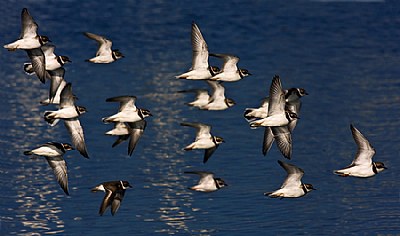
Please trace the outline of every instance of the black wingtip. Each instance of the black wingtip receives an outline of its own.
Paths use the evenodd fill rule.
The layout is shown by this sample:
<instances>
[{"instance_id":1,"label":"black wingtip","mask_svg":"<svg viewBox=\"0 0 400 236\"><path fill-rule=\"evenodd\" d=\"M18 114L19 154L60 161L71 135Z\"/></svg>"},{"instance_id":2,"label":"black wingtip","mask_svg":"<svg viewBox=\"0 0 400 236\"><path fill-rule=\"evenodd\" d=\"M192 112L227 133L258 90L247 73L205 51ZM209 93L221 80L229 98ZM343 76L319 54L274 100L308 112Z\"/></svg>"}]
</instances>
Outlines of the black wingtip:
<instances>
[{"instance_id":1,"label":"black wingtip","mask_svg":"<svg viewBox=\"0 0 400 236\"><path fill-rule=\"evenodd\" d=\"M205 153L203 160L203 164L204 164L208 161L211 156L210 154L209 156L206 150Z\"/></svg>"},{"instance_id":2,"label":"black wingtip","mask_svg":"<svg viewBox=\"0 0 400 236\"><path fill-rule=\"evenodd\" d=\"M268 150L263 148L262 152L265 157L268 152Z\"/></svg>"},{"instance_id":3,"label":"black wingtip","mask_svg":"<svg viewBox=\"0 0 400 236\"><path fill-rule=\"evenodd\" d=\"M82 156L88 159L89 159L89 156L86 150L82 151L79 151Z\"/></svg>"},{"instance_id":4,"label":"black wingtip","mask_svg":"<svg viewBox=\"0 0 400 236\"><path fill-rule=\"evenodd\" d=\"M131 156L132 156L133 153L135 149L135 147L131 148L130 148L128 144L128 155Z\"/></svg>"}]
</instances>

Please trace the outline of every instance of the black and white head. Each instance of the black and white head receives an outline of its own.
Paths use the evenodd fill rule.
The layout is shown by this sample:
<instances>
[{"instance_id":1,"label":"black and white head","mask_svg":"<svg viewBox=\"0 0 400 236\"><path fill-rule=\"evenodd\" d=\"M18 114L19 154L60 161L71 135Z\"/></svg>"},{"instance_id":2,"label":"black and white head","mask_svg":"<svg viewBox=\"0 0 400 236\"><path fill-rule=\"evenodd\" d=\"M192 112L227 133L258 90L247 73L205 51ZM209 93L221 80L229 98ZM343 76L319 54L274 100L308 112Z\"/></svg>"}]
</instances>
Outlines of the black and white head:
<instances>
[{"instance_id":1,"label":"black and white head","mask_svg":"<svg viewBox=\"0 0 400 236\"><path fill-rule=\"evenodd\" d=\"M124 55L117 49L113 50L112 51L112 57L115 59L113 60L117 60L124 57Z\"/></svg>"},{"instance_id":2,"label":"black and white head","mask_svg":"<svg viewBox=\"0 0 400 236\"><path fill-rule=\"evenodd\" d=\"M380 162L373 162L373 169L374 167L377 173L381 172L386 169L388 168L384 166L384 163Z\"/></svg>"},{"instance_id":3,"label":"black and white head","mask_svg":"<svg viewBox=\"0 0 400 236\"><path fill-rule=\"evenodd\" d=\"M212 75L215 75L221 72L219 67L215 66L210 66L210 68L209 68Z\"/></svg>"},{"instance_id":4,"label":"black and white head","mask_svg":"<svg viewBox=\"0 0 400 236\"><path fill-rule=\"evenodd\" d=\"M151 112L149 110L140 108L139 107L138 112L139 116L143 119L147 117L152 116Z\"/></svg>"},{"instance_id":5,"label":"black and white head","mask_svg":"<svg viewBox=\"0 0 400 236\"><path fill-rule=\"evenodd\" d=\"M227 98L226 97L225 102L228 107L231 107L235 105L236 103L233 99Z\"/></svg>"},{"instance_id":6,"label":"black and white head","mask_svg":"<svg viewBox=\"0 0 400 236\"><path fill-rule=\"evenodd\" d=\"M59 56L62 66L63 65L68 62L73 62L68 58L70 57L64 56Z\"/></svg>"},{"instance_id":7,"label":"black and white head","mask_svg":"<svg viewBox=\"0 0 400 236\"><path fill-rule=\"evenodd\" d=\"M214 178L217 189L219 189L223 187L228 186L223 179L219 178Z\"/></svg>"},{"instance_id":8,"label":"black and white head","mask_svg":"<svg viewBox=\"0 0 400 236\"><path fill-rule=\"evenodd\" d=\"M49 42L51 42L49 38L46 36L40 35L42 36L37 36L39 37L39 41L41 45L43 45Z\"/></svg>"},{"instance_id":9,"label":"black and white head","mask_svg":"<svg viewBox=\"0 0 400 236\"><path fill-rule=\"evenodd\" d=\"M63 147L64 151L74 150L74 149L71 144L67 143L61 143L62 147Z\"/></svg>"},{"instance_id":10,"label":"black and white head","mask_svg":"<svg viewBox=\"0 0 400 236\"><path fill-rule=\"evenodd\" d=\"M290 122L294 120L299 119L298 115L296 113L289 111L285 111L286 117L288 120Z\"/></svg>"},{"instance_id":11,"label":"black and white head","mask_svg":"<svg viewBox=\"0 0 400 236\"><path fill-rule=\"evenodd\" d=\"M85 107L81 106L76 106L76 109L79 115L83 114L83 113L87 112L87 109Z\"/></svg>"},{"instance_id":12,"label":"black and white head","mask_svg":"<svg viewBox=\"0 0 400 236\"><path fill-rule=\"evenodd\" d=\"M305 192L306 193L307 193L313 190L316 190L313 186L312 184L303 184L303 189Z\"/></svg>"},{"instance_id":13,"label":"black and white head","mask_svg":"<svg viewBox=\"0 0 400 236\"><path fill-rule=\"evenodd\" d=\"M252 74L246 69L238 69L239 73L239 74L242 78L248 76Z\"/></svg>"},{"instance_id":14,"label":"black and white head","mask_svg":"<svg viewBox=\"0 0 400 236\"><path fill-rule=\"evenodd\" d=\"M132 188L132 187L129 183L128 181L120 181L120 186L118 186L119 188L124 189L124 190L128 188Z\"/></svg>"},{"instance_id":15,"label":"black and white head","mask_svg":"<svg viewBox=\"0 0 400 236\"><path fill-rule=\"evenodd\" d=\"M214 140L217 145L221 144L221 143L225 142L223 138L218 136L214 136Z\"/></svg>"},{"instance_id":16,"label":"black and white head","mask_svg":"<svg viewBox=\"0 0 400 236\"><path fill-rule=\"evenodd\" d=\"M286 102L289 102L296 101L302 97L308 94L305 89L301 88L291 88L287 90L285 90L285 96Z\"/></svg>"}]
</instances>

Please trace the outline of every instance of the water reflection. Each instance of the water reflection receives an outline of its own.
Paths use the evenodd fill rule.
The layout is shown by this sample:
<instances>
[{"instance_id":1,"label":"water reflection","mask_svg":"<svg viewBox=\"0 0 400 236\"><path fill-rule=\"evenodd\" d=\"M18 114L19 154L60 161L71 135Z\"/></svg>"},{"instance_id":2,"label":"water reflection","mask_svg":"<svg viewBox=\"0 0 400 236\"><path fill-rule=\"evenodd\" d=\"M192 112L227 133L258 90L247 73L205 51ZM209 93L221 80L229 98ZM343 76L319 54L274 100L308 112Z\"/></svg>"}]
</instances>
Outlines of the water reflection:
<instances>
[{"instance_id":1,"label":"water reflection","mask_svg":"<svg viewBox=\"0 0 400 236\"><path fill-rule=\"evenodd\" d=\"M173 74L165 73L160 73L151 81L154 91L145 96L151 100L153 104L159 104L151 109L155 115L151 121L152 133L154 133L153 143L144 151L153 153L156 160L145 162L146 168L144 168L148 178L147 182L151 183L148 188L158 189L160 195L156 219L146 218L145 221L160 221L165 223L165 227L155 229L154 232L172 234L200 232L203 235L207 235L213 230L203 229L197 229L193 223L197 220L193 213L202 214L202 209L193 206L194 201L192 192L188 188L186 181L191 178L183 176L183 171L190 166L188 159L182 149L182 133L180 130L179 123L182 118L182 106L181 95L176 93L178 87L181 86L181 81L173 79Z\"/></svg>"},{"instance_id":2,"label":"water reflection","mask_svg":"<svg viewBox=\"0 0 400 236\"><path fill-rule=\"evenodd\" d=\"M47 167L45 162L44 165L36 164L36 160L27 163L34 167L23 167L16 171L20 173L15 179L14 186L12 190L16 192L15 200L16 206L7 210L12 211L15 217L12 221L16 221L21 223L23 227L17 226L19 228L18 235L31 235L35 233L39 235L42 233L51 234L59 233L64 231L64 221L59 217L62 212L62 208L59 204L63 198L63 196L58 189L51 172ZM10 204L10 206L14 206L14 204Z\"/></svg>"},{"instance_id":3,"label":"water reflection","mask_svg":"<svg viewBox=\"0 0 400 236\"><path fill-rule=\"evenodd\" d=\"M64 231L64 222L60 217L62 209L59 203L63 198L63 194L60 192L52 172L44 158L32 159L23 155L23 151L27 150L43 142L52 141L54 137L60 136L57 129L49 130L43 121L41 115L42 112L38 101L47 95L47 88L40 83L35 77L29 77L17 71L16 73L10 73L6 75L2 83L3 86L5 81L12 83L5 83L7 88L4 99L9 102L0 112L0 117L2 117L2 143L3 147L8 147L1 151L2 156L14 157L7 160L2 160L0 172L6 173L10 181L5 183L6 192L8 196L14 196L6 200L15 202L8 204L7 212L3 212L1 219L4 228L9 226L15 228L14 234L21 235L27 235L56 234ZM12 69L17 68L22 68L22 62L14 65Z\"/></svg>"}]
</instances>

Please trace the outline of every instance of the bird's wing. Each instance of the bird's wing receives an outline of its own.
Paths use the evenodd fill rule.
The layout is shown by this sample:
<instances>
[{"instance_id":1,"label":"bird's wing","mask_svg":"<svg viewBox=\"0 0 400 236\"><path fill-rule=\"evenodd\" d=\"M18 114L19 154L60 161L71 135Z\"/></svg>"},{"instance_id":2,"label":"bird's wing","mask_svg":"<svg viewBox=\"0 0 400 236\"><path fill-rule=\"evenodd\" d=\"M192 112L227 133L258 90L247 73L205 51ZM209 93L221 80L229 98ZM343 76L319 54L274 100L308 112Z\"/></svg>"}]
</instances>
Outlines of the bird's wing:
<instances>
[{"instance_id":1,"label":"bird's wing","mask_svg":"<svg viewBox=\"0 0 400 236\"><path fill-rule=\"evenodd\" d=\"M83 157L89 158L85 142L83 129L80 123L78 118L74 118L70 119L64 119L64 122L65 126L70 134L72 143L76 150L78 150Z\"/></svg>"},{"instance_id":2,"label":"bird's wing","mask_svg":"<svg viewBox=\"0 0 400 236\"><path fill-rule=\"evenodd\" d=\"M203 163L206 163L208 160L218 147L218 145L215 145L214 147L206 149L204 154Z\"/></svg>"},{"instance_id":3,"label":"bird's wing","mask_svg":"<svg viewBox=\"0 0 400 236\"><path fill-rule=\"evenodd\" d=\"M37 23L33 20L32 16L31 16L26 8L25 7L22 11L21 16L21 32L20 39L25 38L33 38L37 36L37 31L38 27Z\"/></svg>"},{"instance_id":4,"label":"bird's wing","mask_svg":"<svg viewBox=\"0 0 400 236\"><path fill-rule=\"evenodd\" d=\"M291 164L286 163L279 160L278 159L278 163L284 168L287 173L286 179L284 181L281 187L282 188L289 187L300 187L301 185L301 179L304 174L304 171L301 169Z\"/></svg>"},{"instance_id":5,"label":"bird's wing","mask_svg":"<svg viewBox=\"0 0 400 236\"><path fill-rule=\"evenodd\" d=\"M207 82L211 88L212 90L211 96L210 96L209 100L210 104L212 102L224 101L225 99L225 89L221 82L219 81L217 81L207 80Z\"/></svg>"},{"instance_id":6,"label":"bird's wing","mask_svg":"<svg viewBox=\"0 0 400 236\"><path fill-rule=\"evenodd\" d=\"M373 148L369 142L361 132L351 124L351 129L353 137L357 145L357 153L352 163L352 165L371 165L372 163L372 157L374 156L375 152L374 148Z\"/></svg>"},{"instance_id":7,"label":"bird's wing","mask_svg":"<svg viewBox=\"0 0 400 236\"><path fill-rule=\"evenodd\" d=\"M210 53L210 56L212 56L220 58L224 60L222 71L227 72L235 72L238 70L237 65L237 64L239 61L239 57L233 55L227 54L218 54Z\"/></svg>"},{"instance_id":8,"label":"bird's wing","mask_svg":"<svg viewBox=\"0 0 400 236\"><path fill-rule=\"evenodd\" d=\"M50 74L50 81L49 98L50 102L53 100L56 95L57 91L59 88L59 87L63 82L63 80L65 85L64 75L65 73L65 69L61 67L54 70L50 71L47 72Z\"/></svg>"},{"instance_id":9,"label":"bird's wing","mask_svg":"<svg viewBox=\"0 0 400 236\"><path fill-rule=\"evenodd\" d=\"M192 45L192 54L193 52L192 59L192 68L190 69L207 69L208 67L208 47L202 35L198 26L193 22L192 25L191 37Z\"/></svg>"},{"instance_id":10,"label":"bird's wing","mask_svg":"<svg viewBox=\"0 0 400 236\"><path fill-rule=\"evenodd\" d=\"M55 176L60 186L67 195L69 195L68 188L68 183L67 166L65 160L61 157L63 156L58 156L56 157L46 157L46 159L49 165L52 169Z\"/></svg>"},{"instance_id":11,"label":"bird's wing","mask_svg":"<svg viewBox=\"0 0 400 236\"><path fill-rule=\"evenodd\" d=\"M262 150L264 157L267 154L271 147L274 141L274 136L272 132L271 127L265 127L263 142L263 145Z\"/></svg>"},{"instance_id":12,"label":"bird's wing","mask_svg":"<svg viewBox=\"0 0 400 236\"><path fill-rule=\"evenodd\" d=\"M204 183L205 182L214 181L213 176L214 178L214 174L213 172L203 171L187 171L183 173L188 174L196 174L200 176L199 183L200 184Z\"/></svg>"},{"instance_id":13,"label":"bird's wing","mask_svg":"<svg viewBox=\"0 0 400 236\"><path fill-rule=\"evenodd\" d=\"M96 56L105 55L111 53L112 41L102 36L87 32L84 32L84 36L85 35L89 38L96 41L98 44L98 49L96 55Z\"/></svg>"},{"instance_id":14,"label":"bird's wing","mask_svg":"<svg viewBox=\"0 0 400 236\"><path fill-rule=\"evenodd\" d=\"M277 114L282 113L284 112L285 102L285 98L284 94L279 76L274 76L270 88L269 101L268 112L268 116L274 115Z\"/></svg>"},{"instance_id":15,"label":"bird's wing","mask_svg":"<svg viewBox=\"0 0 400 236\"><path fill-rule=\"evenodd\" d=\"M111 190L105 189L105 195L100 206L99 213L101 215L103 215L108 206L110 206L114 198L115 194Z\"/></svg>"},{"instance_id":16,"label":"bird's wing","mask_svg":"<svg viewBox=\"0 0 400 236\"><path fill-rule=\"evenodd\" d=\"M128 154L131 156L136 146L146 127L147 123L145 120L139 120L141 121L127 123L130 129L130 139L128 147Z\"/></svg>"},{"instance_id":17,"label":"bird's wing","mask_svg":"<svg viewBox=\"0 0 400 236\"><path fill-rule=\"evenodd\" d=\"M136 109L135 103L136 101L136 96L116 96L118 97L114 97L108 98L107 97L106 102L119 102L120 104L119 111L121 111L127 108L131 108Z\"/></svg>"},{"instance_id":18,"label":"bird's wing","mask_svg":"<svg viewBox=\"0 0 400 236\"><path fill-rule=\"evenodd\" d=\"M74 106L75 97L74 96L72 92L72 87L71 83L67 83L63 89L60 95L60 108L62 108Z\"/></svg>"},{"instance_id":19,"label":"bird's wing","mask_svg":"<svg viewBox=\"0 0 400 236\"><path fill-rule=\"evenodd\" d=\"M191 122L185 122L181 123L182 126L186 126L193 127L197 129L196 135L196 139L202 138L206 138L211 137L211 132L210 134L211 128L211 126L206 124L195 122L189 123Z\"/></svg>"},{"instance_id":20,"label":"bird's wing","mask_svg":"<svg viewBox=\"0 0 400 236\"><path fill-rule=\"evenodd\" d=\"M277 127L271 127L272 132L276 141L276 143L279 149L285 158L290 159L291 159L292 151L292 143L291 134L289 130L288 126L281 126Z\"/></svg>"},{"instance_id":21,"label":"bird's wing","mask_svg":"<svg viewBox=\"0 0 400 236\"><path fill-rule=\"evenodd\" d=\"M46 58L49 57L55 56L54 52L55 48L55 46L53 45L46 44L42 46L41 47L41 48Z\"/></svg>"},{"instance_id":22,"label":"bird's wing","mask_svg":"<svg viewBox=\"0 0 400 236\"><path fill-rule=\"evenodd\" d=\"M124 197L125 191L126 190L117 190L115 193L114 197L111 204L111 211L112 215L116 215L115 214L118 210Z\"/></svg>"},{"instance_id":23,"label":"bird's wing","mask_svg":"<svg viewBox=\"0 0 400 236\"><path fill-rule=\"evenodd\" d=\"M28 55L30 59L32 64L33 70L39 79L42 83L45 83L46 75L47 75L46 70L45 56L41 48L36 48L34 49L30 49L26 50Z\"/></svg>"}]
</instances>

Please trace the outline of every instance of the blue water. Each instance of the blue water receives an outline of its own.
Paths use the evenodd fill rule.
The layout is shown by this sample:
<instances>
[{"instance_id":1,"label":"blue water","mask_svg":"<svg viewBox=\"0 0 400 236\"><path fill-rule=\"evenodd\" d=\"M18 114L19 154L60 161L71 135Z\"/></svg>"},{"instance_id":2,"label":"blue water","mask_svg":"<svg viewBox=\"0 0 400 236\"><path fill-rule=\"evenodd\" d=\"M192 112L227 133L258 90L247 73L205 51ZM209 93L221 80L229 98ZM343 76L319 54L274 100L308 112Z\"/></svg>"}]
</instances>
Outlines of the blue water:
<instances>
[{"instance_id":1,"label":"blue water","mask_svg":"<svg viewBox=\"0 0 400 236\"><path fill-rule=\"evenodd\" d=\"M67 65L65 79L72 83L74 92L80 99L76 102L89 110L80 119L84 128L90 159L84 159L76 150L66 154L71 196L64 196L44 158L31 159L22 153L47 141L71 142L64 126L49 127L42 119L43 111L54 108L40 106L39 101L47 97L48 86L24 74L22 66L27 59L26 52L0 50L0 196L0 235L221 235L258 235L262 234L303 235L339 234L394 235L400 233L399 134L400 118L400 7L399 3L374 1L232 1L228 2L164 1L23 1L6 0L0 9L1 17L0 32L2 45L14 40L20 35L20 11L26 6L39 25L39 32L50 37L58 54L70 56L72 63ZM293 135L293 156L290 162L305 170L303 182L312 183L316 190L299 199L267 199L262 193L279 188L286 174L276 161L284 159L274 144L266 158L261 154L262 130L251 130L242 115L245 107L257 107L263 97L267 95L271 79L276 74L280 74L284 88L303 87L310 94L303 98L301 118ZM198 24L212 52L236 54L240 57L239 67L248 69L253 75L235 83L225 83L227 97L233 98L237 104L226 111L203 111L188 107L183 103L192 101L193 95L175 93L183 89L208 87L202 82L176 80L174 76L187 70L191 63L190 25L193 20ZM148 126L132 157L127 156L127 143L111 149L114 138L103 134L113 127L101 123L101 118L114 113L117 105L104 102L106 98L120 95L136 95L138 106L149 109L154 116L148 120ZM349 165L357 149L349 128L352 122L370 141L377 151L374 161L383 161L389 169L373 177L365 179L337 177L331 171ZM185 152L181 150L194 139L194 130L178 125L182 121L210 123L213 127L213 133L226 139L206 164L202 163L202 151ZM90 192L90 188L104 181L126 179L135 187L127 191L121 207L114 217L107 211L101 218L97 213L103 194ZM96 44L81 34L84 30L109 37L125 56L122 60L106 65L90 64L84 61L95 54ZM204 194L188 190L197 180L196 176L182 174L189 170L209 170L225 180L229 186L214 193Z\"/></svg>"}]
</instances>

